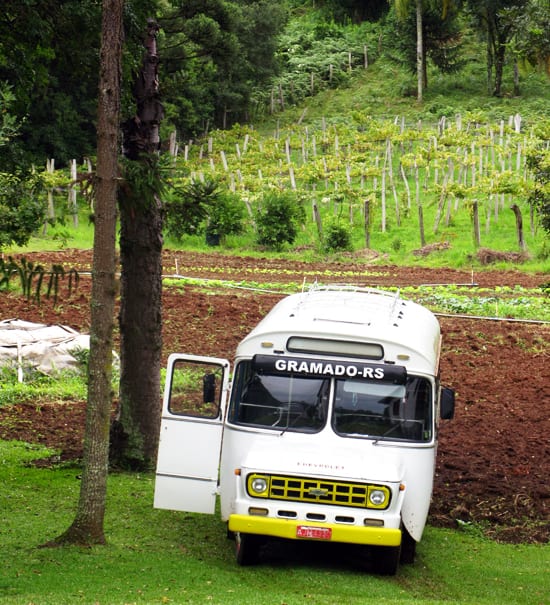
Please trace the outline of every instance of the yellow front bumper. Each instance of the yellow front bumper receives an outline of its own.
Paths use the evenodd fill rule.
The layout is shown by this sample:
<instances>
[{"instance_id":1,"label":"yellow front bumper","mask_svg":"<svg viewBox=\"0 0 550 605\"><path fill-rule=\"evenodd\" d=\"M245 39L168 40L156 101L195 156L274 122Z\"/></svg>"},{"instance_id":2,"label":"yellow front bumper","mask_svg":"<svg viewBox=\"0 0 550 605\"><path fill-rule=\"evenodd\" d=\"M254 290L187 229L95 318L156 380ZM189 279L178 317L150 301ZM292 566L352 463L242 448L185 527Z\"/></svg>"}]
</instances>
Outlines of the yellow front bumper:
<instances>
[{"instance_id":1,"label":"yellow front bumper","mask_svg":"<svg viewBox=\"0 0 550 605\"><path fill-rule=\"evenodd\" d=\"M393 528L373 527L367 527L302 521L294 519L283 519L235 514L229 516L228 529L233 532L255 534L288 539L305 539L297 537L297 530L298 526L325 528L331 530L330 542L383 546L399 546L401 542L401 530Z\"/></svg>"}]
</instances>

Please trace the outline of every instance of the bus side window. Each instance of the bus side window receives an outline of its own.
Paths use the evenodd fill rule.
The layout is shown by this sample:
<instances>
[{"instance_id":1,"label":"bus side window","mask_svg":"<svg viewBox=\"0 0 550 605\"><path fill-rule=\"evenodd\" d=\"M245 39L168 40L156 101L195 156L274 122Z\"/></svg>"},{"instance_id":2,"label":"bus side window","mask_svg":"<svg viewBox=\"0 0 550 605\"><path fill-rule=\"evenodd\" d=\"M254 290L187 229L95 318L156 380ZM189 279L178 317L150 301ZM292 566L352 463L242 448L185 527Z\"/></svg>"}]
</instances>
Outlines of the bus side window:
<instances>
[{"instance_id":1,"label":"bus side window","mask_svg":"<svg viewBox=\"0 0 550 605\"><path fill-rule=\"evenodd\" d=\"M207 418L218 418L220 411L220 402L222 378L222 368L216 364L212 364L183 360L179 360L174 364L170 387L169 410L171 414Z\"/></svg>"}]
</instances>

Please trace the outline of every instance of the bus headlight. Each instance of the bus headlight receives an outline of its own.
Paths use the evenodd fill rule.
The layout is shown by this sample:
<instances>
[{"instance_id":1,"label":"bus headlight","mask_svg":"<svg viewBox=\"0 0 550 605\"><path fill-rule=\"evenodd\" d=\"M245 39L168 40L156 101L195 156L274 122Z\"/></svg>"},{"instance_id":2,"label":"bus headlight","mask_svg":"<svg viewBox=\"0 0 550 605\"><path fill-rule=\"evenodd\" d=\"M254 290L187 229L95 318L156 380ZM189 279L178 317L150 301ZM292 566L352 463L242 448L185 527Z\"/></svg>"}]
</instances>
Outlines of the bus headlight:
<instances>
[{"instance_id":1,"label":"bus headlight","mask_svg":"<svg viewBox=\"0 0 550 605\"><path fill-rule=\"evenodd\" d=\"M383 509L387 508L389 504L390 497L390 493L387 487L380 486L370 486L368 490L368 501L367 506L368 508Z\"/></svg>"},{"instance_id":2,"label":"bus headlight","mask_svg":"<svg viewBox=\"0 0 550 605\"><path fill-rule=\"evenodd\" d=\"M248 477L247 486L247 490L250 496L255 497L267 497L269 481L267 476L257 475L253 474Z\"/></svg>"}]
</instances>

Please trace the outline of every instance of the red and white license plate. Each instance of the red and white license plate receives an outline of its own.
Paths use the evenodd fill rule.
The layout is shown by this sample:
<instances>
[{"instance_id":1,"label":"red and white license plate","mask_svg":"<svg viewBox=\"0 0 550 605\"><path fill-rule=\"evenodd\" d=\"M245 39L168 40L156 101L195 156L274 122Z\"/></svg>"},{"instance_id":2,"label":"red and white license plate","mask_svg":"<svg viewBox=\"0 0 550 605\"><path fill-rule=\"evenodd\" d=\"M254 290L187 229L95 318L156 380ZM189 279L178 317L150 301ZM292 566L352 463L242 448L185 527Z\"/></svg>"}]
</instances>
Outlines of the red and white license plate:
<instances>
[{"instance_id":1,"label":"red and white license plate","mask_svg":"<svg viewBox=\"0 0 550 605\"><path fill-rule=\"evenodd\" d=\"M321 527L303 526L301 525L296 528L296 537L299 538L311 539L324 540L330 540L332 535L332 529L330 528Z\"/></svg>"}]
</instances>

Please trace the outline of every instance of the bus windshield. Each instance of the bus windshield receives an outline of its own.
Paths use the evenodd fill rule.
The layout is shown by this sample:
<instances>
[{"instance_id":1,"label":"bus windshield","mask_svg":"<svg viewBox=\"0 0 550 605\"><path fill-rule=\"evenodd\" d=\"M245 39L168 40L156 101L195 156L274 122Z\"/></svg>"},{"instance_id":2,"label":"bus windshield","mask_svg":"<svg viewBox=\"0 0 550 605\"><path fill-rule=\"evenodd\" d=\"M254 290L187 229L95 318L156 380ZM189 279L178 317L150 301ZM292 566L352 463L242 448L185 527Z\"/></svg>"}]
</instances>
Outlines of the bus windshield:
<instances>
[{"instance_id":1,"label":"bus windshield","mask_svg":"<svg viewBox=\"0 0 550 605\"><path fill-rule=\"evenodd\" d=\"M336 380L334 404L332 418L332 426L337 434L349 436L364 436L380 438L412 440L424 442L432 440L432 391L430 382L425 378L408 375L406 385L375 384L350 380Z\"/></svg>"},{"instance_id":2,"label":"bus windshield","mask_svg":"<svg viewBox=\"0 0 550 605\"><path fill-rule=\"evenodd\" d=\"M250 362L241 362L237 367L233 387L230 420L238 423L284 430L288 429L312 432L320 430L325 424L330 384L330 380L325 378L297 377L290 375L273 375L254 371Z\"/></svg>"},{"instance_id":3,"label":"bus windshield","mask_svg":"<svg viewBox=\"0 0 550 605\"><path fill-rule=\"evenodd\" d=\"M432 439L432 385L427 378L408 375L403 385L387 382L316 376L273 373L258 370L250 360L239 362L235 370L228 421L237 424L284 431L319 432L329 423L335 433L343 437L400 440L427 442Z\"/></svg>"}]
</instances>

